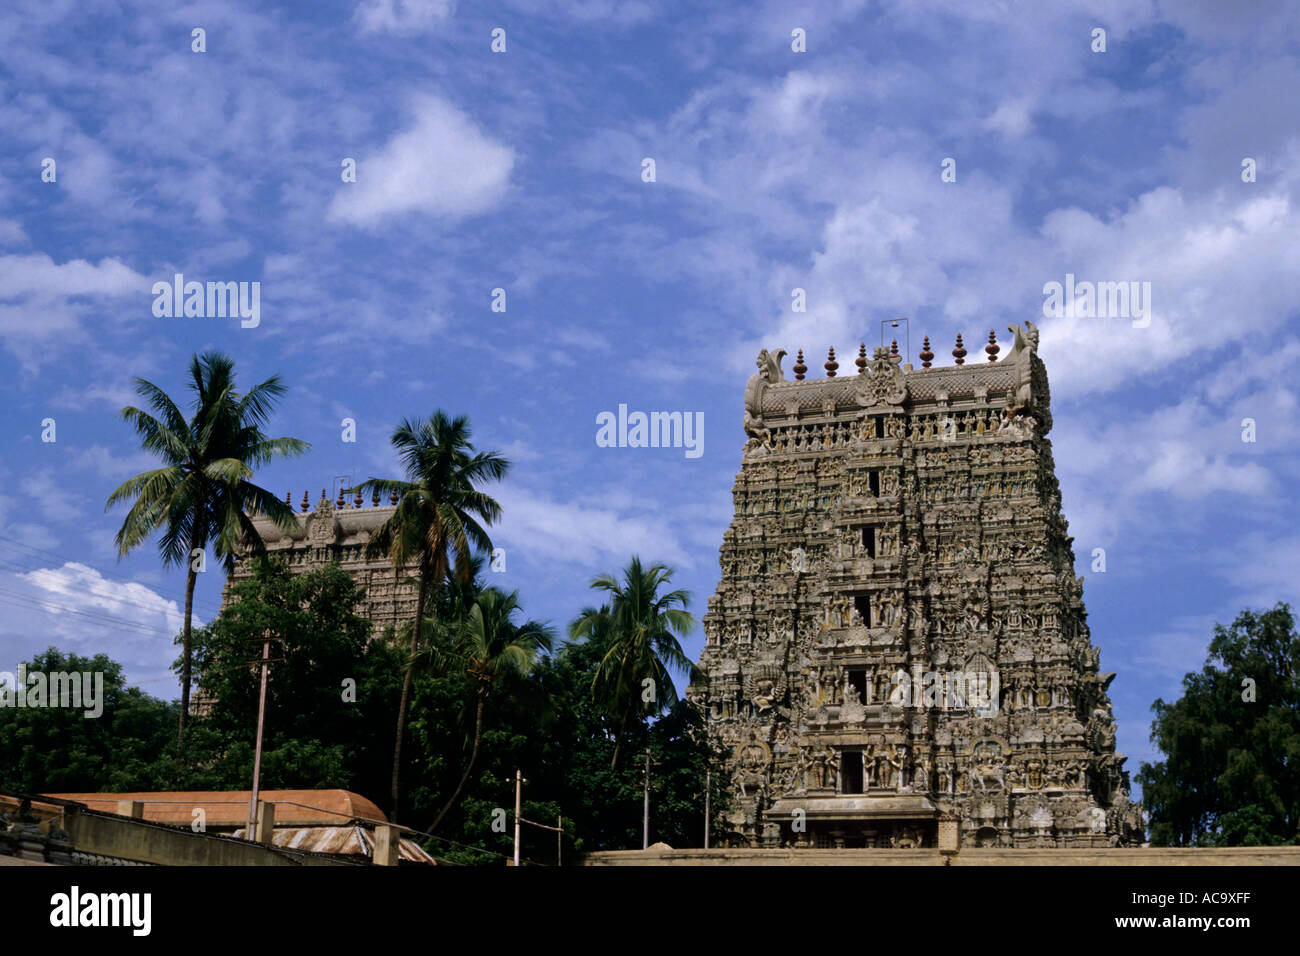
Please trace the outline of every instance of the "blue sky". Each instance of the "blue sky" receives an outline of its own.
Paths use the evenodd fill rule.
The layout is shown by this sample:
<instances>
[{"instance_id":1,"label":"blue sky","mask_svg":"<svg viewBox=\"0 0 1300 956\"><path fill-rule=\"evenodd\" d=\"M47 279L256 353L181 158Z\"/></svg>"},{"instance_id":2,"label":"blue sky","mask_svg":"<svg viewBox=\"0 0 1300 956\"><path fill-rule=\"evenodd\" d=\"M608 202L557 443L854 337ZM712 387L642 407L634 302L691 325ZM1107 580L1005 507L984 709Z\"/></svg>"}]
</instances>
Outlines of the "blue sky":
<instances>
[{"instance_id":1,"label":"blue sky","mask_svg":"<svg viewBox=\"0 0 1300 956\"><path fill-rule=\"evenodd\" d=\"M296 502L336 480L397 473L388 439L396 420L442 408L471 417L478 446L504 451L516 464L497 494L506 515L493 534L528 613L564 626L591 597L586 582L637 554L675 565L700 614L718 578L717 556L742 447L742 392L759 347L801 348L815 370L831 345L845 363L886 317L911 317L913 356L927 333L943 365L958 331L975 354L991 328L1035 320L1052 385L1054 451L1095 643L1100 646L1131 771L1149 757L1149 705L1201 664L1214 622L1297 596L1296 458L1300 194L1300 20L1285 4L889 2L706 4L372 0L299 4L38 1L0 10L0 379L9 411L0 426L0 671L48 645L122 660L132 681L163 697L179 693L168 669L185 580L147 548L118 563L112 540L122 515L103 511L110 490L150 464L118 417L138 374L180 397L189 356L212 346L232 353L245 386L280 372L291 386L271 428L312 442L308 457L267 467L259 481ZM1139 329L1125 318L1043 318L1043 285L1065 278L1152 283L1151 324ZM627 407L704 413L704 451L596 447L596 415ZM180 272L189 280L261 282L261 320L154 317L152 286ZM202 576L195 607L207 621L220 601L221 575ZM342 418L357 420L357 442L342 442ZM1090 571L1095 547L1106 548L1106 573ZM793 288L806 289L807 312L791 311ZM956 159L957 181L940 181L943 159ZM357 161L356 183L340 178L344 158ZM1242 442L1242 419L1256 421L1256 442ZM791 50L793 29L806 31L806 53ZM1256 161L1257 181L1241 181L1245 157ZM45 418L56 420L57 441L41 441ZM506 312L490 309L495 288L506 290ZM1106 52L1092 52L1095 28L1106 30ZM192 52L194 28L205 30L206 52ZM45 158L55 159L56 181L41 181ZM655 159L655 182L642 181L643 159ZM490 50L496 28L505 30L505 53Z\"/></svg>"}]
</instances>

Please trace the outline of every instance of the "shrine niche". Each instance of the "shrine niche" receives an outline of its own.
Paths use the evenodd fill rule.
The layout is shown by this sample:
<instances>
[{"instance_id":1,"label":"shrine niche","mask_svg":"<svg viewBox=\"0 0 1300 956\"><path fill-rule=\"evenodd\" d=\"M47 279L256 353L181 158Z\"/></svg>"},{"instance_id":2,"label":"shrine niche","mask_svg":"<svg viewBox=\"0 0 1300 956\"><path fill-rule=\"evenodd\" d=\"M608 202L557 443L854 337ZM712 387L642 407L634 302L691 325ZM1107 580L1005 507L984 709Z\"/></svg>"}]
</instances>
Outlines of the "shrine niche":
<instances>
[{"instance_id":1,"label":"shrine niche","mask_svg":"<svg viewBox=\"0 0 1300 956\"><path fill-rule=\"evenodd\" d=\"M800 351L790 380L780 366L785 350L763 350L745 390L743 461L733 489L734 517L720 548L721 581L709 600L700 677L690 690L723 754L732 800L728 823L734 841L755 846L934 847L941 813L957 817L965 843L984 846L1114 846L1141 843L1143 825L1116 742L1109 684L1090 634L1052 460L1047 374L1037 354L1038 330L1011 326L1015 344L1004 359L991 332L986 362L966 364L959 342L955 366L933 369L927 338L919 370L904 362L896 346L857 353L857 374L839 375L832 349L824 378L810 380Z\"/></svg>"}]
</instances>

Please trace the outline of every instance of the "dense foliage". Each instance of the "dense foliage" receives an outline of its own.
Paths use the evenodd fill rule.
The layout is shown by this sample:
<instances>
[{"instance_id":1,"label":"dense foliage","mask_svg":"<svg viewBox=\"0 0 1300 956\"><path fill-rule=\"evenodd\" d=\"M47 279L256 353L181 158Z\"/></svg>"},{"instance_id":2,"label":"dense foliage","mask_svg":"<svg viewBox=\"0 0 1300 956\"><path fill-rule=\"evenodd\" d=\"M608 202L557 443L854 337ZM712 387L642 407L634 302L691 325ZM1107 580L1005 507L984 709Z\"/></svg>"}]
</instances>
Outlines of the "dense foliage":
<instances>
[{"instance_id":1,"label":"dense foliage","mask_svg":"<svg viewBox=\"0 0 1300 956\"><path fill-rule=\"evenodd\" d=\"M334 566L294 576L279 562L266 561L234 589L237 600L192 639L205 713L189 723L183 761L178 759L174 728L177 707L124 686L120 666L101 655L91 660L63 656L53 649L30 663L29 669L104 670L107 704L99 720L63 709L0 710L0 787L28 792L223 789L250 787L259 684L257 660L268 635L272 639L268 686L262 779L263 789L341 787L382 802L389 780L393 725L408 655L409 635L387 634L367 641L368 623L352 612L362 594L347 573ZM498 865L512 852L515 771L524 772L522 819L552 826L563 816L563 852L641 847L646 750L651 754L649 839L680 847L703 845L705 771L709 755L698 713L679 701L652 722L642 710L611 708L592 693L597 673L616 637L606 631L515 666L487 667L499 657L524 662L503 648L537 638L537 622L515 621L490 629L498 643L489 644L483 616L508 598L474 580L440 592L435 614L452 615L461 607L469 628L431 627L448 652L424 655L413 670L402 814L405 824L426 832L445 807L448 812L426 845L436 856L462 863ZM525 825L522 835L523 856L538 863L556 862L556 833ZM479 753L473 761L476 718L482 713ZM612 755L620 743L626 758L613 768ZM464 789L450 808L447 801L463 777ZM726 790L714 781L714 810Z\"/></svg>"},{"instance_id":2,"label":"dense foliage","mask_svg":"<svg viewBox=\"0 0 1300 956\"><path fill-rule=\"evenodd\" d=\"M1144 805L1150 815L1151 844L1163 846L1256 846L1300 843L1300 639L1290 605L1282 603L1264 612L1243 611L1227 629L1217 624L1203 670L1183 677L1184 696L1173 703L1155 700L1152 740L1165 755L1165 761L1143 765L1137 779L1142 784Z\"/></svg>"},{"instance_id":3,"label":"dense foliage","mask_svg":"<svg viewBox=\"0 0 1300 956\"><path fill-rule=\"evenodd\" d=\"M101 653L90 658L63 653L52 647L25 663L27 673L103 673L103 713L97 718L86 718L84 709L49 707L0 709L0 787L23 792L86 792L152 789L166 785L170 770L158 755L176 743L174 731L178 708L125 685L121 666ZM8 698L11 703L13 688L8 687Z\"/></svg>"}]
</instances>

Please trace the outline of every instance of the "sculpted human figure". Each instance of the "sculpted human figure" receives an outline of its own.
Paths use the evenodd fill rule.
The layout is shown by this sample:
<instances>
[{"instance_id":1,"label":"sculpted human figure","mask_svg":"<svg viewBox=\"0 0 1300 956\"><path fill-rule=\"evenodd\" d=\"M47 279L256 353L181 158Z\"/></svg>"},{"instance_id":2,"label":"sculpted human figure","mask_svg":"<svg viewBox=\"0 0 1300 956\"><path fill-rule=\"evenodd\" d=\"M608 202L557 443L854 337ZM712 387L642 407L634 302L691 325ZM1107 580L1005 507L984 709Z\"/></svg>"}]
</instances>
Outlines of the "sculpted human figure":
<instances>
[{"instance_id":1,"label":"sculpted human figure","mask_svg":"<svg viewBox=\"0 0 1300 956\"><path fill-rule=\"evenodd\" d=\"M807 749L801 749L797 751L796 760L796 771L800 789L806 790L810 787L810 783L813 767L813 762L810 754Z\"/></svg>"},{"instance_id":2,"label":"sculpted human figure","mask_svg":"<svg viewBox=\"0 0 1300 956\"><path fill-rule=\"evenodd\" d=\"M901 770L903 763L903 756L897 748L890 746L886 752L886 779L883 785L892 789L896 789L900 786Z\"/></svg>"},{"instance_id":3,"label":"sculpted human figure","mask_svg":"<svg viewBox=\"0 0 1300 956\"><path fill-rule=\"evenodd\" d=\"M821 789L825 786L826 773L827 769L826 762L826 752L821 750L815 750L811 755L813 777L815 789Z\"/></svg>"},{"instance_id":4,"label":"sculpted human figure","mask_svg":"<svg viewBox=\"0 0 1300 956\"><path fill-rule=\"evenodd\" d=\"M931 760L927 758L921 758L918 762L916 768L916 776L914 776L914 790L915 788L915 781L919 779L920 783L920 789L924 792L928 792L932 791L934 783L933 774L933 766Z\"/></svg>"},{"instance_id":5,"label":"sculpted human figure","mask_svg":"<svg viewBox=\"0 0 1300 956\"><path fill-rule=\"evenodd\" d=\"M839 772L838 763L838 756L832 748L827 746L825 750L825 771L826 775L825 786L831 789L837 789Z\"/></svg>"},{"instance_id":6,"label":"sculpted human figure","mask_svg":"<svg viewBox=\"0 0 1300 956\"><path fill-rule=\"evenodd\" d=\"M885 745L873 747L873 755L874 777L877 787L883 788L888 786L888 770L889 760Z\"/></svg>"},{"instance_id":7,"label":"sculpted human figure","mask_svg":"<svg viewBox=\"0 0 1300 956\"><path fill-rule=\"evenodd\" d=\"M1032 760L1027 763L1025 776L1027 785L1030 789L1040 789L1043 785L1043 765L1041 761L1037 760Z\"/></svg>"}]
</instances>

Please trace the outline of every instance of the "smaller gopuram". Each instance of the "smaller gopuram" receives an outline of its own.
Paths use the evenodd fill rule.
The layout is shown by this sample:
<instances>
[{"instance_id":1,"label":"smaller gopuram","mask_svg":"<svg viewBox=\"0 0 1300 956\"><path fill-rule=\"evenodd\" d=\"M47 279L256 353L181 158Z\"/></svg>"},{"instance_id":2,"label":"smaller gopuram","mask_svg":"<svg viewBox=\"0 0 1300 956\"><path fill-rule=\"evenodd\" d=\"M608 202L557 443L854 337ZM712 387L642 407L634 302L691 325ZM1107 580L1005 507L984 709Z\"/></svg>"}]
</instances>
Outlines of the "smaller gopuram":
<instances>
[{"instance_id":1,"label":"smaller gopuram","mask_svg":"<svg viewBox=\"0 0 1300 956\"><path fill-rule=\"evenodd\" d=\"M314 509L305 491L297 515L297 527L285 533L266 517L254 516L253 523L269 555L282 558L293 573L304 573L336 561L365 591L365 597L355 610L357 614L371 621L376 636L385 627L401 628L413 619L416 606L416 585L408 571L395 572L388 557L366 558L365 547L374 531L393 514L397 502L381 503L376 493L367 507L358 492L349 503L341 491L332 503L323 488ZM252 568L246 553L237 559L223 592L223 606L229 602L231 585L251 576ZM291 495L285 494L285 503L291 506Z\"/></svg>"},{"instance_id":2,"label":"smaller gopuram","mask_svg":"<svg viewBox=\"0 0 1300 956\"><path fill-rule=\"evenodd\" d=\"M855 374L842 376L832 348L820 379L809 379L801 350L789 381L780 365L785 351L762 352L745 392L743 457L733 490L735 515L720 547L721 579L704 618L703 676L689 689L725 759L732 837L752 846L867 847L936 846L939 818L956 819L963 844L1006 847L1103 847L1141 843L1143 822L1115 743L1115 723L1098 649L1092 644L1047 435L1052 425L1046 369L1037 354L1038 331L1025 322L1005 356L990 331L985 361L969 363L959 335L951 367L935 368L927 336L918 370L904 364L896 346L858 350Z\"/></svg>"}]
</instances>

